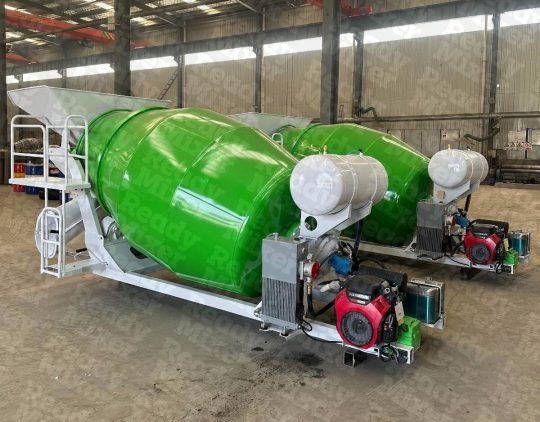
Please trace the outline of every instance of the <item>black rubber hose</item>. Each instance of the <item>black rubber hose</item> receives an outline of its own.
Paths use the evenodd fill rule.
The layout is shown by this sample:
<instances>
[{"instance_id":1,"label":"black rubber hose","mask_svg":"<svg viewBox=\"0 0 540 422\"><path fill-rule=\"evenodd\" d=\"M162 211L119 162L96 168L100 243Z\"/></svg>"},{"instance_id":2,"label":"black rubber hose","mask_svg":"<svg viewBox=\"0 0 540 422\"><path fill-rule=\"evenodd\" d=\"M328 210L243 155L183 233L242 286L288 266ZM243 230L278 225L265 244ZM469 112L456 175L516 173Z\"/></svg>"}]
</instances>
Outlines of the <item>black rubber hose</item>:
<instances>
[{"instance_id":1,"label":"black rubber hose","mask_svg":"<svg viewBox=\"0 0 540 422\"><path fill-rule=\"evenodd\" d=\"M468 213L471 201L472 196L470 193L466 198L465 207L464 205L464 210Z\"/></svg>"},{"instance_id":2,"label":"black rubber hose","mask_svg":"<svg viewBox=\"0 0 540 422\"><path fill-rule=\"evenodd\" d=\"M335 302L335 299L333 300L317 311L315 311L313 304L313 296L311 293L307 295L308 309L308 311L311 317L314 318L323 314L333 307Z\"/></svg>"},{"instance_id":3,"label":"black rubber hose","mask_svg":"<svg viewBox=\"0 0 540 422\"><path fill-rule=\"evenodd\" d=\"M462 240L461 242L457 243L451 250L450 256L452 256L452 258L455 254L464 243Z\"/></svg>"},{"instance_id":4,"label":"black rubber hose","mask_svg":"<svg viewBox=\"0 0 540 422\"><path fill-rule=\"evenodd\" d=\"M478 142L483 142L487 141L491 139L495 136L500 133L500 127L495 127L491 133L490 133L484 137L477 137L473 135L469 134L465 134L464 137L466 139Z\"/></svg>"},{"instance_id":5,"label":"black rubber hose","mask_svg":"<svg viewBox=\"0 0 540 422\"><path fill-rule=\"evenodd\" d=\"M374 107L370 107L366 108L360 107L358 110L358 117L361 117L361 115L366 114L367 114L370 112L372 112L374 119L378 121L379 117Z\"/></svg>"},{"instance_id":6,"label":"black rubber hose","mask_svg":"<svg viewBox=\"0 0 540 422\"><path fill-rule=\"evenodd\" d=\"M362 225L362 220L361 220L356 223L356 225L355 240L352 252L353 266L352 268L353 272L357 270L359 265L358 253L361 239Z\"/></svg>"}]
</instances>

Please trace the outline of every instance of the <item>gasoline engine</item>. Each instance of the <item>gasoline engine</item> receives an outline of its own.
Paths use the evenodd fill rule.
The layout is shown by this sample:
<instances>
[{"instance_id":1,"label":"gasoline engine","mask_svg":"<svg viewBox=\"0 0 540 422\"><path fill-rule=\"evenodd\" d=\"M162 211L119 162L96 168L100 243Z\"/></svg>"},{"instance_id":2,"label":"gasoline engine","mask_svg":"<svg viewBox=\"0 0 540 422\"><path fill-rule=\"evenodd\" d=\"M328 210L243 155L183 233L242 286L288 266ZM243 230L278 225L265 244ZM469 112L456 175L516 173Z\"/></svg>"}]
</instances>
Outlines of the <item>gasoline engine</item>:
<instances>
[{"instance_id":1,"label":"gasoline engine","mask_svg":"<svg viewBox=\"0 0 540 422\"><path fill-rule=\"evenodd\" d=\"M420 322L442 329L444 325L444 292L441 284L430 287L431 297L425 294L425 288L416 280L409 284L419 294L409 296L414 301L407 304L409 315L405 315L404 307L409 283L406 274L366 265L359 259L357 242L352 246L340 238L341 230L355 224L357 233L361 233L361 222L370 212L372 206L382 199L387 189L387 175L380 163L372 158L361 155L337 155L323 154L304 158L295 166L291 178L291 192L293 199L301 211L301 224L294 238L273 234L263 240L263 287L260 317L263 322L263 329L277 331L285 337L299 330L312 338L312 323L321 319L331 322L341 339L332 341L345 345L345 358L362 352L379 356L383 361L411 362L414 352L420 345ZM316 310L315 302L327 301L325 305ZM425 317L427 313L436 320L428 322ZM430 304L422 303L426 297ZM423 306L426 312L419 311Z\"/></svg>"},{"instance_id":2,"label":"gasoline engine","mask_svg":"<svg viewBox=\"0 0 540 422\"><path fill-rule=\"evenodd\" d=\"M508 222L479 219L470 221L468 213L472 194L486 177L488 170L488 163L483 155L474 151L449 149L441 151L434 155L429 164L428 171L434 185L432 198L418 203L417 210L417 234L414 250L419 258L430 258L435 261L445 261L451 264L457 264L466 269L477 269L493 271L497 273L513 273L519 258L527 258L529 253L527 247L513 249L513 240L520 235L510 231ZM458 207L458 202L466 197L464 208Z\"/></svg>"},{"instance_id":3,"label":"gasoline engine","mask_svg":"<svg viewBox=\"0 0 540 422\"><path fill-rule=\"evenodd\" d=\"M480 265L502 265L505 257L505 250L509 248L503 243L507 241L508 229L508 223L484 220L476 220L469 225L463 240L464 249L467 256L472 263Z\"/></svg>"},{"instance_id":4,"label":"gasoline engine","mask_svg":"<svg viewBox=\"0 0 540 422\"><path fill-rule=\"evenodd\" d=\"M361 349L367 349L389 344L398 340L398 326L404 316L403 305L402 301L406 286L406 278L405 274L398 284L378 276L358 274L347 280L345 286L337 295L335 301L336 323L338 331L346 344Z\"/></svg>"}]
</instances>

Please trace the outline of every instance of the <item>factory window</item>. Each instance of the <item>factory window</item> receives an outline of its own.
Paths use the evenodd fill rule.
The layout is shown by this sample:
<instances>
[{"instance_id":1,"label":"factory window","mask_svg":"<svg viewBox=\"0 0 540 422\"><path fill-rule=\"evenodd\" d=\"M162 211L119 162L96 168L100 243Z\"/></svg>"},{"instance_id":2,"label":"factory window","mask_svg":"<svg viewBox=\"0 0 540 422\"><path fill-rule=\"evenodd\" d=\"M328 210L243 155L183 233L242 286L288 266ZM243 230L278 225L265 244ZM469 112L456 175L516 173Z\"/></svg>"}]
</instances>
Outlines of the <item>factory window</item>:
<instances>
[{"instance_id":1,"label":"factory window","mask_svg":"<svg viewBox=\"0 0 540 422\"><path fill-rule=\"evenodd\" d=\"M175 67L177 66L177 63L172 56L167 56L161 57L147 59L131 60L130 67L132 71L143 70L155 69Z\"/></svg>"},{"instance_id":2,"label":"factory window","mask_svg":"<svg viewBox=\"0 0 540 422\"><path fill-rule=\"evenodd\" d=\"M218 62L235 60L250 59L256 58L252 48L248 47L239 47L241 48L227 49L200 53L188 54L185 57L186 65Z\"/></svg>"},{"instance_id":3,"label":"factory window","mask_svg":"<svg viewBox=\"0 0 540 422\"><path fill-rule=\"evenodd\" d=\"M462 33L478 31L483 31L485 28L485 15L479 15L471 17L436 21L410 25L405 25L373 30L365 31L364 40L365 44L393 41L408 39L421 38Z\"/></svg>"},{"instance_id":4,"label":"factory window","mask_svg":"<svg viewBox=\"0 0 540 422\"><path fill-rule=\"evenodd\" d=\"M273 43L264 45L264 56L272 56L313 51L318 51L322 50L322 37L317 37L315 38L303 39L299 40L284 42ZM340 47L350 47L353 43L353 34L342 34L340 37Z\"/></svg>"},{"instance_id":5,"label":"factory window","mask_svg":"<svg viewBox=\"0 0 540 422\"><path fill-rule=\"evenodd\" d=\"M540 8L534 8L530 9L526 9L517 11L508 12L501 14L501 27L517 26L521 25L532 24L536 24L540 23ZM490 20L490 26L492 26L491 19Z\"/></svg>"},{"instance_id":6,"label":"factory window","mask_svg":"<svg viewBox=\"0 0 540 422\"><path fill-rule=\"evenodd\" d=\"M106 64L93 65L77 67L69 68L67 70L67 76L69 77L88 76L101 74L112 73L114 72L110 64L106 63Z\"/></svg>"},{"instance_id":7,"label":"factory window","mask_svg":"<svg viewBox=\"0 0 540 422\"><path fill-rule=\"evenodd\" d=\"M57 79L61 78L61 76L59 72L55 70L50 70L52 71L46 71L38 72L23 74L23 80L24 82L35 81L44 80Z\"/></svg>"},{"instance_id":8,"label":"factory window","mask_svg":"<svg viewBox=\"0 0 540 422\"><path fill-rule=\"evenodd\" d=\"M12 75L8 75L6 78L6 83L9 84L14 84L18 83L18 80Z\"/></svg>"},{"instance_id":9,"label":"factory window","mask_svg":"<svg viewBox=\"0 0 540 422\"><path fill-rule=\"evenodd\" d=\"M322 48L322 40L321 36L316 38L304 39L292 41L267 44L264 45L264 56L272 56L286 54L305 52L314 51L320 51Z\"/></svg>"}]
</instances>

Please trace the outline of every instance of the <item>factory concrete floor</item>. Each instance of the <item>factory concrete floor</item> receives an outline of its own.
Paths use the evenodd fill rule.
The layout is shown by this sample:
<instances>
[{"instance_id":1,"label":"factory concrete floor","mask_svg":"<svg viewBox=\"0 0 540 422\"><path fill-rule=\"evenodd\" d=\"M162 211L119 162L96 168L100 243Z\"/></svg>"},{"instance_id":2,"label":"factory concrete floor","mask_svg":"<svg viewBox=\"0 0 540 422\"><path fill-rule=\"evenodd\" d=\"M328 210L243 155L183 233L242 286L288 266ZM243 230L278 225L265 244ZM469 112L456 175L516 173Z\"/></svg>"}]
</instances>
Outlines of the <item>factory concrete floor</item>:
<instances>
[{"instance_id":1,"label":"factory concrete floor","mask_svg":"<svg viewBox=\"0 0 540 422\"><path fill-rule=\"evenodd\" d=\"M538 310L540 295L539 264L522 265L517 276L482 274L463 282L457 268L390 260L393 269L406 269L411 276L429 276L447 283L447 328L443 333L424 330L423 344L412 366L400 366L370 358L354 369L342 366L340 347L313 342L303 335L286 341L273 334L259 332L255 322L90 275L59 279L40 275L38 255L33 243L34 220L43 203L36 197L12 193L9 187L0 187L0 214L0 421L90 420L103 421L181 420L310 421L348 420L451 421L540 421L540 314ZM528 228L533 234L533 250L539 251L539 223L540 191L484 187L473 198L472 215L507 220L516 228Z\"/></svg>"}]
</instances>

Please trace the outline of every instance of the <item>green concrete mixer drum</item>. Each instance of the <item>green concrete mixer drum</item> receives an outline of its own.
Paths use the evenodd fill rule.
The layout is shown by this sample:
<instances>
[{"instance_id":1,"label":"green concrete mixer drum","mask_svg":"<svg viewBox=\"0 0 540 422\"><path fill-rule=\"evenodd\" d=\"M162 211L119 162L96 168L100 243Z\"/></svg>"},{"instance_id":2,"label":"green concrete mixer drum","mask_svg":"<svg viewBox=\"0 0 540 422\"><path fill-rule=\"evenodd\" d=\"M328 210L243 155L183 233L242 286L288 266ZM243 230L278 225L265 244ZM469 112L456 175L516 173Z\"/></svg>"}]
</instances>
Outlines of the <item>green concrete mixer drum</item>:
<instances>
[{"instance_id":1,"label":"green concrete mixer drum","mask_svg":"<svg viewBox=\"0 0 540 422\"><path fill-rule=\"evenodd\" d=\"M271 233L287 234L298 223L300 214L289 193L289 179L297 160L260 132L222 115L207 110L150 108L137 111L113 110L94 119L89 127L89 176L100 203L115 220L126 238L135 248L185 279L248 296L259 296L261 288L261 240Z\"/></svg>"},{"instance_id":2,"label":"green concrete mixer drum","mask_svg":"<svg viewBox=\"0 0 540 422\"><path fill-rule=\"evenodd\" d=\"M283 145L291 154L300 159L306 156L326 152L330 154L355 154L361 152L378 160L384 167L388 175L389 186L384 198L374 208L363 224L363 240L394 246L404 246L412 240L416 227L416 208L419 201L430 197L432 193L432 183L428 173L429 159L405 143L391 135L354 124L316 125L301 129L288 126L281 128L278 132L282 135Z\"/></svg>"}]
</instances>

